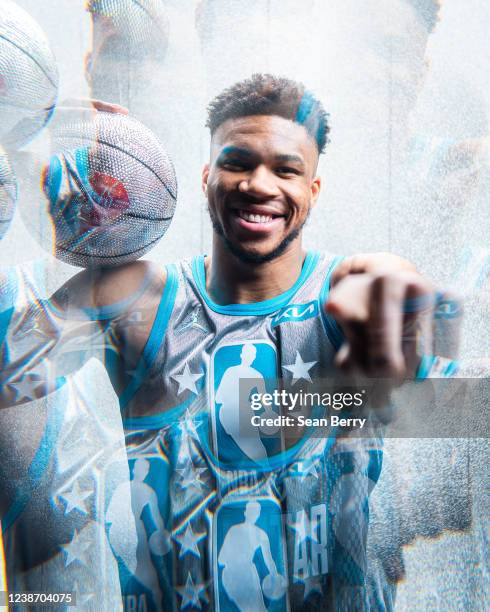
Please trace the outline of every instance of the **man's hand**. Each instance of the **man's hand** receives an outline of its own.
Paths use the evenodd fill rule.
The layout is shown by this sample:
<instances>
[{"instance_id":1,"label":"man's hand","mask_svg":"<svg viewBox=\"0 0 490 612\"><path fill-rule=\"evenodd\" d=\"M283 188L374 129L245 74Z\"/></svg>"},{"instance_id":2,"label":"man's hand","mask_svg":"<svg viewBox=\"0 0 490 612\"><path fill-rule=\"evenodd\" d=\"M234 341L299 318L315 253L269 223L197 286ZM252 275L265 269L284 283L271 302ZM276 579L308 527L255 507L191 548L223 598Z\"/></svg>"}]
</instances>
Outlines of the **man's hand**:
<instances>
[{"instance_id":1,"label":"man's hand","mask_svg":"<svg viewBox=\"0 0 490 612\"><path fill-rule=\"evenodd\" d=\"M435 311L441 301L440 295L430 281L419 274L411 263L397 256L379 253L355 256L344 261L335 272L332 279L332 287L326 310L339 324L346 338L336 357L336 365L346 373L376 378L390 379L394 385L401 383L405 378L415 378L422 356L435 354L434 341ZM445 325L443 333L455 337L459 328L459 316L457 322Z\"/></svg>"},{"instance_id":2,"label":"man's hand","mask_svg":"<svg viewBox=\"0 0 490 612\"><path fill-rule=\"evenodd\" d=\"M402 272L384 271L376 274L370 273L348 275L335 286L325 307L328 313L332 315L339 324L345 336L345 341L336 358L336 365L347 373L357 373L374 378L389 378L398 381L415 376L420 359L419 352L430 353L432 345L432 319L436 298L435 290L428 281L415 272Z\"/></svg>"},{"instance_id":3,"label":"man's hand","mask_svg":"<svg viewBox=\"0 0 490 612\"><path fill-rule=\"evenodd\" d=\"M332 275L331 284L331 289L343 279L350 274L357 274L368 273L377 274L383 272L417 272L416 267L409 261L399 256L390 253L380 252L378 253L368 253L358 254L345 258L335 269Z\"/></svg>"}]
</instances>

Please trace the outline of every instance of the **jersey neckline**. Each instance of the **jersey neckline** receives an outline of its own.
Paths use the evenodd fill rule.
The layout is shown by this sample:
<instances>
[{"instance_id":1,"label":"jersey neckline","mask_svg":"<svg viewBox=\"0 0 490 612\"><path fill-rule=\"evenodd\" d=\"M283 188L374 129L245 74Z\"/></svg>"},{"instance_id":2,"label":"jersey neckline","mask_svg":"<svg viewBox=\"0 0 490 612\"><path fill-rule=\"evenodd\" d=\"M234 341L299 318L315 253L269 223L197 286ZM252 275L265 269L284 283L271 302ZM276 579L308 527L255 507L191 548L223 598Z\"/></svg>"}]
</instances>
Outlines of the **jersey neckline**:
<instances>
[{"instance_id":1,"label":"jersey neckline","mask_svg":"<svg viewBox=\"0 0 490 612\"><path fill-rule=\"evenodd\" d=\"M316 252L307 252L300 275L292 286L287 290L279 295L264 301L244 304L233 304L221 305L214 302L209 295L206 288L206 279L204 259L205 256L201 255L194 258L191 265L193 277L199 292L201 296L209 308L218 313L223 314L240 316L247 315L265 315L270 314L287 305L293 296L307 280L317 265L320 258L320 254Z\"/></svg>"}]
</instances>

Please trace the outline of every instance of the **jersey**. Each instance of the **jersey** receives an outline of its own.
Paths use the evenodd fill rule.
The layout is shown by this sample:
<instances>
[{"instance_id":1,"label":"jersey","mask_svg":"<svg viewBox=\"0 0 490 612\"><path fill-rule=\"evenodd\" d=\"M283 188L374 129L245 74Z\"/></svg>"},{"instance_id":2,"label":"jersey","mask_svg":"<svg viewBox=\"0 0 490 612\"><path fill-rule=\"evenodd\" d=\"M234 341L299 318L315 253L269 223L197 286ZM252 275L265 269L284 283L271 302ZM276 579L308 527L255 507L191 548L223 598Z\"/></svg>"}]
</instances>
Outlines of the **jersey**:
<instances>
[{"instance_id":1,"label":"jersey","mask_svg":"<svg viewBox=\"0 0 490 612\"><path fill-rule=\"evenodd\" d=\"M381 600L374 606L366 558L366 542L369 519L369 495L380 474L382 451L377 441L341 443L332 438L305 437L286 450L259 432L242 436L238 426L238 381L253 378L257 386L268 390L269 381L280 374L289 380L333 375L333 357L343 338L339 328L322 307L328 297L331 275L340 258L309 252L297 282L286 292L267 301L251 304L217 305L206 292L204 257L167 267L167 282L148 341L129 384L120 397L132 483L115 491L106 508L107 534L119 563L125 610L161 609L264 610L384 609L391 605ZM138 540L135 550L124 543L125 523L118 514L119 502L131 495L133 516L125 518L135 524Z\"/></svg>"},{"instance_id":2,"label":"jersey","mask_svg":"<svg viewBox=\"0 0 490 612\"><path fill-rule=\"evenodd\" d=\"M22 374L17 381L7 382L28 403L0 411L0 500L7 588L13 592L25 591L47 593L75 592L77 608L82 611L119 610L121 602L118 568L107 540L103 510L105 496L121 482L127 481L127 466L120 460L116 469L110 469L111 480L105 481L106 467L117 457L125 459L124 444L116 405L97 406L89 391L98 375L91 364L68 380L60 380L58 390L46 398L35 400L29 375ZM5 282L0 293L0 368L5 363L18 361L30 351L43 351L49 339L25 305L42 303L46 293L45 280L50 269L42 261L2 270ZM11 605L12 610L25 609L25 603ZM137 536L128 527L126 539ZM71 610L70 606L59 603L59 610ZM129 500L124 500L121 510L126 506L130 511Z\"/></svg>"}]
</instances>

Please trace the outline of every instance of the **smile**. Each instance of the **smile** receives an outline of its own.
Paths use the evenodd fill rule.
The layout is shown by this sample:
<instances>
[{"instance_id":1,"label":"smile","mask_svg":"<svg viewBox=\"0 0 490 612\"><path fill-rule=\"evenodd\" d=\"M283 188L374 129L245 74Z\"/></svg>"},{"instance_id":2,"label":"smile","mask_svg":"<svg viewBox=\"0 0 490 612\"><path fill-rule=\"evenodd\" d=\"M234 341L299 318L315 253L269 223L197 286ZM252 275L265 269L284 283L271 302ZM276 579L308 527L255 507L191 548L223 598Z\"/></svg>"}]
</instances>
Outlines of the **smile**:
<instances>
[{"instance_id":1,"label":"smile","mask_svg":"<svg viewBox=\"0 0 490 612\"><path fill-rule=\"evenodd\" d=\"M280 215L262 214L250 213L243 210L238 210L237 212L238 216L246 221L251 223L262 224L267 224L272 222L274 218L278 218Z\"/></svg>"},{"instance_id":2,"label":"smile","mask_svg":"<svg viewBox=\"0 0 490 612\"><path fill-rule=\"evenodd\" d=\"M273 233L283 226L286 220L284 215L279 214L268 211L255 212L246 211L242 209L236 209L233 211L235 222L240 230L250 234L259 235L269 235Z\"/></svg>"}]
</instances>

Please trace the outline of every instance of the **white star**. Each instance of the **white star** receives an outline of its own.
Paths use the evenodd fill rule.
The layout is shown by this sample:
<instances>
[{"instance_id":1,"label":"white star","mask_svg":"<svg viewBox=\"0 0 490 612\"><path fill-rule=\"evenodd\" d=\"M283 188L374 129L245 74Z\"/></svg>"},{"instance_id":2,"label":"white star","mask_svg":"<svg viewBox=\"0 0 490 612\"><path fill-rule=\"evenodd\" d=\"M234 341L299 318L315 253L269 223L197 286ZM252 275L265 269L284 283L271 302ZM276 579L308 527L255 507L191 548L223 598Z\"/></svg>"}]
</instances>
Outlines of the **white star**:
<instances>
[{"instance_id":1,"label":"white star","mask_svg":"<svg viewBox=\"0 0 490 612\"><path fill-rule=\"evenodd\" d=\"M188 523L184 533L180 536L177 535L173 538L180 544L181 548L179 555L179 559L185 555L185 554L190 553L200 558L200 553L198 547L198 543L204 538L206 534L204 532L200 533L194 533L190 524Z\"/></svg>"},{"instance_id":2,"label":"white star","mask_svg":"<svg viewBox=\"0 0 490 612\"><path fill-rule=\"evenodd\" d=\"M299 351L297 351L296 354L295 364L281 366L292 373L292 384L294 385L298 380L303 379L312 382L311 378L309 374L309 370L318 362L316 361L308 362L304 362L301 357Z\"/></svg>"},{"instance_id":3,"label":"white star","mask_svg":"<svg viewBox=\"0 0 490 612\"><path fill-rule=\"evenodd\" d=\"M64 550L67 555L65 562L65 566L69 565L73 562L77 560L82 564L87 565L87 561L85 557L85 553L87 549L91 547L91 542L86 540L83 542L84 538L83 534L79 534L75 529L74 534L71 542L61 546Z\"/></svg>"},{"instance_id":4,"label":"white star","mask_svg":"<svg viewBox=\"0 0 490 612\"><path fill-rule=\"evenodd\" d=\"M303 598L303 600L306 600L312 592L316 592L323 596L323 591L321 582L319 576L313 576L303 580L305 588Z\"/></svg>"},{"instance_id":5,"label":"white star","mask_svg":"<svg viewBox=\"0 0 490 612\"><path fill-rule=\"evenodd\" d=\"M7 383L7 386L13 388L16 393L15 401L19 402L24 399L31 401L35 398L35 390L39 385L41 381L39 380L34 380L32 375L27 376L23 376L23 378L17 382L11 383Z\"/></svg>"},{"instance_id":6,"label":"white star","mask_svg":"<svg viewBox=\"0 0 490 612\"><path fill-rule=\"evenodd\" d=\"M318 474L315 466L313 462L309 462L308 467L305 467L305 462L301 462L297 464L297 471L302 483L310 474L318 480Z\"/></svg>"},{"instance_id":7,"label":"white star","mask_svg":"<svg viewBox=\"0 0 490 612\"><path fill-rule=\"evenodd\" d=\"M311 531L309 518L304 509L296 513L296 521L289 524L289 527L297 532L299 538L299 542L306 540L310 535Z\"/></svg>"},{"instance_id":8,"label":"white star","mask_svg":"<svg viewBox=\"0 0 490 612\"><path fill-rule=\"evenodd\" d=\"M177 394L180 395L185 389L189 390L195 394L197 394L196 381L203 377L205 373L191 373L188 363L186 363L182 374L170 376L179 383L179 388Z\"/></svg>"},{"instance_id":9,"label":"white star","mask_svg":"<svg viewBox=\"0 0 490 612\"><path fill-rule=\"evenodd\" d=\"M311 527L310 520L306 511L302 510L296 513L296 522L289 523L289 527L297 532L299 538L299 542L305 541L309 538L317 542L317 535L311 533Z\"/></svg>"},{"instance_id":10,"label":"white star","mask_svg":"<svg viewBox=\"0 0 490 612\"><path fill-rule=\"evenodd\" d=\"M88 490L81 490L78 481L75 482L71 490L63 493L58 496L66 502L65 515L70 513L74 508L85 514L89 513L84 500L91 495L92 495L92 491Z\"/></svg>"},{"instance_id":11,"label":"white star","mask_svg":"<svg viewBox=\"0 0 490 612\"><path fill-rule=\"evenodd\" d=\"M186 463L185 468L176 468L176 472L178 473L181 480L178 485L183 489L197 488L199 491L205 484L201 479L201 473L206 472L206 468L193 467L191 463Z\"/></svg>"},{"instance_id":12,"label":"white star","mask_svg":"<svg viewBox=\"0 0 490 612\"><path fill-rule=\"evenodd\" d=\"M184 417L179 424L179 428L183 437L189 435L196 439L198 438L197 427L195 420L193 415L191 415L190 411L187 409Z\"/></svg>"},{"instance_id":13,"label":"white star","mask_svg":"<svg viewBox=\"0 0 490 612\"><path fill-rule=\"evenodd\" d=\"M178 591L182 598L181 607L180 609L185 609L189 604L200 609L202 608L200 601L200 594L205 588L203 583L196 583L195 585L191 575L189 571L188 574L185 586L177 587L177 591Z\"/></svg>"}]
</instances>

